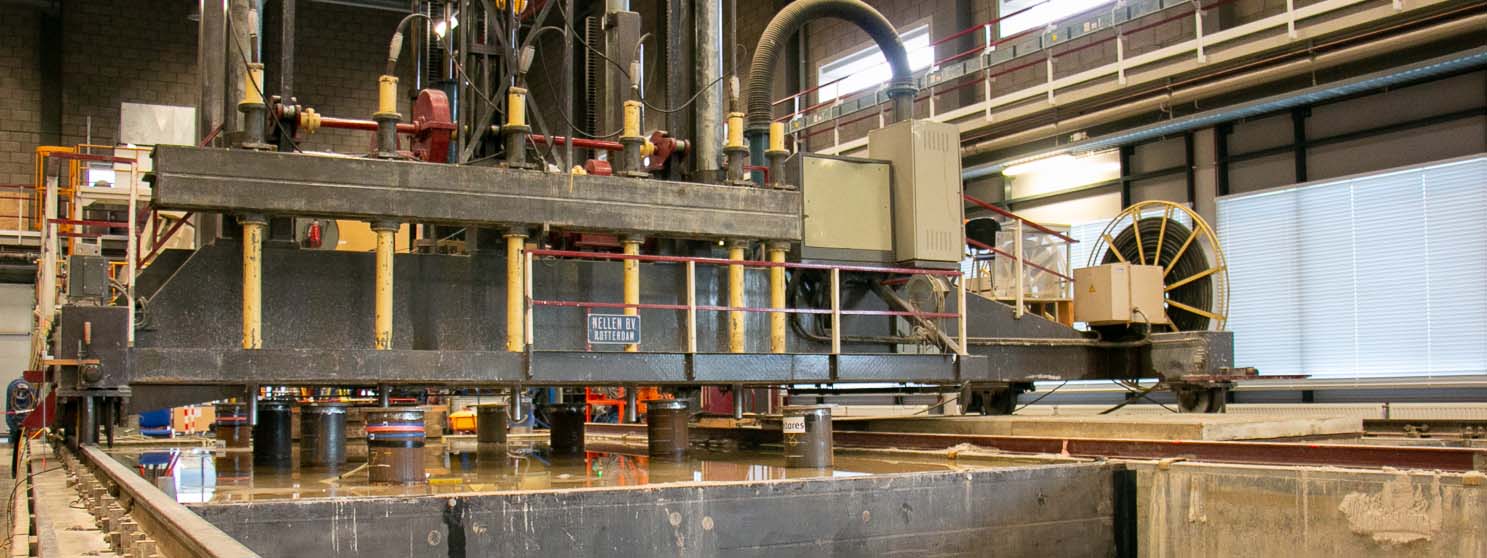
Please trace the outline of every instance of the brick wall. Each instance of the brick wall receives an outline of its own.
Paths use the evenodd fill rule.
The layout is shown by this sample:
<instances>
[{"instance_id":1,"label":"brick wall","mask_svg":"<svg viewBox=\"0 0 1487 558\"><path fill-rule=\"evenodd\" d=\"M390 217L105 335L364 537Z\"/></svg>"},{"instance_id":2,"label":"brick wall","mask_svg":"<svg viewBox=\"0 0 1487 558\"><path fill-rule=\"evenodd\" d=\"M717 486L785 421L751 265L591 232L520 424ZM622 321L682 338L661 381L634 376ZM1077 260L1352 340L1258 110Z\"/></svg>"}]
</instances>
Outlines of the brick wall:
<instances>
[{"instance_id":1,"label":"brick wall","mask_svg":"<svg viewBox=\"0 0 1487 558\"><path fill-rule=\"evenodd\" d=\"M68 145L86 142L108 145L117 142L121 102L195 106L197 93L195 68L197 23L187 18L193 2L178 0L76 0L65 3L61 15L66 34L62 42L62 143ZM386 55L386 43L401 16L397 13L314 2L298 3L296 95L323 114L368 119L375 108L375 84ZM0 44L0 98L7 99L8 107L0 110L0 183L30 183L33 170L32 153L39 140L40 73L38 59L40 13L33 7L0 4L0 23L10 34ZM365 153L369 147L370 133L324 129L301 143L304 149ZM268 1L265 15L264 59L269 61L266 88L271 95L278 90L277 72L272 61L278 58L278 1ZM411 89L411 63L399 66L404 86L400 109L407 116Z\"/></svg>"},{"instance_id":2,"label":"brick wall","mask_svg":"<svg viewBox=\"0 0 1487 558\"><path fill-rule=\"evenodd\" d=\"M62 143L67 145L85 143L91 122L91 143L110 145L117 141L121 102L193 106L196 100L196 23L187 19L192 3L178 0L79 0L66 2L63 8L63 100Z\"/></svg>"},{"instance_id":3,"label":"brick wall","mask_svg":"<svg viewBox=\"0 0 1487 558\"><path fill-rule=\"evenodd\" d=\"M0 184L31 184L33 167L32 154L39 141L40 121L39 113L41 98L38 56L40 17L35 9L18 5L0 4L0 29L5 29L6 38L0 41L0 99L5 99L5 106L0 107ZM5 200L4 207L12 210L0 213L13 214L12 200ZM6 191L1 191L5 195L14 195Z\"/></svg>"}]
</instances>

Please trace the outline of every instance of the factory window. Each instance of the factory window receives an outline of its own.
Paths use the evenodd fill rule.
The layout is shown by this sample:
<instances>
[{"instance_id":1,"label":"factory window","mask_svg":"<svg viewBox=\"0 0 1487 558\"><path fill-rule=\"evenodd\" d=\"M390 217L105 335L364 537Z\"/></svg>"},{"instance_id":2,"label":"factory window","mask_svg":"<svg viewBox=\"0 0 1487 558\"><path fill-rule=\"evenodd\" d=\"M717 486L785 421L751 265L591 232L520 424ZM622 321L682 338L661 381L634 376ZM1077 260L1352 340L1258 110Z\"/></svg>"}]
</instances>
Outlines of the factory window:
<instances>
[{"instance_id":1,"label":"factory window","mask_svg":"<svg viewBox=\"0 0 1487 558\"><path fill-rule=\"evenodd\" d=\"M1424 377L1487 373L1487 287L1482 279L1487 262L1487 189L1487 155L1410 168L1221 198L1218 202L1219 231L1230 269L1231 303L1228 327L1235 332L1235 364L1258 367L1262 374L1308 374L1320 378Z\"/></svg>"},{"instance_id":2,"label":"factory window","mask_svg":"<svg viewBox=\"0 0 1487 558\"><path fill-rule=\"evenodd\" d=\"M998 13L1004 16L998 26L999 37L1007 37L1030 29L1055 23L1094 9L1103 5L1112 4L1111 0L1000 0Z\"/></svg>"},{"instance_id":3,"label":"factory window","mask_svg":"<svg viewBox=\"0 0 1487 558\"><path fill-rule=\"evenodd\" d=\"M891 71L881 51L874 44L850 54L840 57L818 67L818 83L825 84L816 93L818 102L832 99L885 84L891 77ZM927 68L933 63L934 49L930 43L929 24L920 24L901 34L908 56L911 69L916 72Z\"/></svg>"}]
</instances>

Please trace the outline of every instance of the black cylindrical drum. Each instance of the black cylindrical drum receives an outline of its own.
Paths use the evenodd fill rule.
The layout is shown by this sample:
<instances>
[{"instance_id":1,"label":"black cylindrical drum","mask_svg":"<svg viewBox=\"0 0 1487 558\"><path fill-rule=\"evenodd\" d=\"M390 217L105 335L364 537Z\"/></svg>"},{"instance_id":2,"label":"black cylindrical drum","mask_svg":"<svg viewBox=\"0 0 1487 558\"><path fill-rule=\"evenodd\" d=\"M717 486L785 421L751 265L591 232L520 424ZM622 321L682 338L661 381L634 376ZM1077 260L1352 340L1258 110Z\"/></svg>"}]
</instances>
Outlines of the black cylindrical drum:
<instances>
[{"instance_id":1,"label":"black cylindrical drum","mask_svg":"<svg viewBox=\"0 0 1487 558\"><path fill-rule=\"evenodd\" d=\"M251 446L251 429L249 425L246 405L242 403L217 403L215 407L215 434L217 439L223 442L226 447L233 448L243 448Z\"/></svg>"},{"instance_id":2,"label":"black cylindrical drum","mask_svg":"<svg viewBox=\"0 0 1487 558\"><path fill-rule=\"evenodd\" d=\"M374 483L420 483L426 480L424 469L424 454L425 436L423 411L414 409L404 410L385 410L371 411L366 414L366 429L369 453L368 466L370 481Z\"/></svg>"},{"instance_id":3,"label":"black cylindrical drum","mask_svg":"<svg viewBox=\"0 0 1487 558\"><path fill-rule=\"evenodd\" d=\"M584 452L584 426L586 405L582 403L561 403L546 405L546 409L550 430L550 449L553 454L580 454Z\"/></svg>"},{"instance_id":4,"label":"black cylindrical drum","mask_svg":"<svg viewBox=\"0 0 1487 558\"><path fill-rule=\"evenodd\" d=\"M687 400L650 400L646 402L647 407L646 415L649 455L660 457L680 457L686 454L688 446L688 420L690 415Z\"/></svg>"},{"instance_id":5,"label":"black cylindrical drum","mask_svg":"<svg viewBox=\"0 0 1487 558\"><path fill-rule=\"evenodd\" d=\"M481 445L504 445L507 441L507 404L503 402L494 402L475 405L477 425L477 442Z\"/></svg>"},{"instance_id":6,"label":"black cylindrical drum","mask_svg":"<svg viewBox=\"0 0 1487 558\"><path fill-rule=\"evenodd\" d=\"M301 464L308 466L334 466L346 463L346 438L347 406L343 403L326 402L302 406L300 422L301 426L300 440L301 456Z\"/></svg>"},{"instance_id":7,"label":"black cylindrical drum","mask_svg":"<svg viewBox=\"0 0 1487 558\"><path fill-rule=\"evenodd\" d=\"M787 468L830 468L833 464L833 449L831 423L831 410L829 405L808 405L806 406L788 406L784 408L783 427L783 436Z\"/></svg>"},{"instance_id":8,"label":"black cylindrical drum","mask_svg":"<svg viewBox=\"0 0 1487 558\"><path fill-rule=\"evenodd\" d=\"M290 463L292 459L292 405L286 400L262 400L257 403L258 422L253 427L253 447L254 463L262 465L281 465Z\"/></svg>"}]
</instances>

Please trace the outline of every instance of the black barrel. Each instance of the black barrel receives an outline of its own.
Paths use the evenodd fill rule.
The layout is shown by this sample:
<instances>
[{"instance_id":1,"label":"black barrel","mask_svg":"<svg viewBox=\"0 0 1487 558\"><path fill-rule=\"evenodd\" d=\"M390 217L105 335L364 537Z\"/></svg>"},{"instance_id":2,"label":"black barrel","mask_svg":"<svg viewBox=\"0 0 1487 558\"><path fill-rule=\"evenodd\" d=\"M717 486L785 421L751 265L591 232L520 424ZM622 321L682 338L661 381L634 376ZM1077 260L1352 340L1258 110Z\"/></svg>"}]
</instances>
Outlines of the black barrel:
<instances>
[{"instance_id":1,"label":"black barrel","mask_svg":"<svg viewBox=\"0 0 1487 558\"><path fill-rule=\"evenodd\" d=\"M807 405L805 406L788 406L784 408L783 427L783 436L787 468L830 468L833 464L833 448L831 422L831 405Z\"/></svg>"},{"instance_id":2,"label":"black barrel","mask_svg":"<svg viewBox=\"0 0 1487 558\"><path fill-rule=\"evenodd\" d=\"M550 449L552 454L580 454L584 452L584 426L586 405L582 403L559 403L545 405L550 429Z\"/></svg>"},{"instance_id":3,"label":"black barrel","mask_svg":"<svg viewBox=\"0 0 1487 558\"><path fill-rule=\"evenodd\" d=\"M301 464L307 466L327 466L332 467L346 463L346 437L347 407L345 403L326 402L302 406L300 422L301 426L300 440Z\"/></svg>"},{"instance_id":4,"label":"black barrel","mask_svg":"<svg viewBox=\"0 0 1487 558\"><path fill-rule=\"evenodd\" d=\"M649 455L659 457L683 457L688 449L688 422L690 415L687 400L669 399L671 400L646 400L646 415Z\"/></svg>"},{"instance_id":5,"label":"black barrel","mask_svg":"<svg viewBox=\"0 0 1487 558\"><path fill-rule=\"evenodd\" d=\"M285 465L292 462L292 405L286 400L262 400L257 403L258 422L253 427L253 447L254 463L258 465Z\"/></svg>"},{"instance_id":6,"label":"black barrel","mask_svg":"<svg viewBox=\"0 0 1487 558\"><path fill-rule=\"evenodd\" d=\"M251 446L251 430L248 419L246 405L242 403L217 403L215 407L215 435L227 448L245 448Z\"/></svg>"},{"instance_id":7,"label":"black barrel","mask_svg":"<svg viewBox=\"0 0 1487 558\"><path fill-rule=\"evenodd\" d=\"M491 402L476 405L477 435L477 442L481 445L505 445L507 441L507 404L503 402Z\"/></svg>"},{"instance_id":8,"label":"black barrel","mask_svg":"<svg viewBox=\"0 0 1487 558\"><path fill-rule=\"evenodd\" d=\"M424 459L425 432L423 411L414 409L368 411L366 415L366 429L369 452L369 480L374 483L408 484L425 482Z\"/></svg>"}]
</instances>

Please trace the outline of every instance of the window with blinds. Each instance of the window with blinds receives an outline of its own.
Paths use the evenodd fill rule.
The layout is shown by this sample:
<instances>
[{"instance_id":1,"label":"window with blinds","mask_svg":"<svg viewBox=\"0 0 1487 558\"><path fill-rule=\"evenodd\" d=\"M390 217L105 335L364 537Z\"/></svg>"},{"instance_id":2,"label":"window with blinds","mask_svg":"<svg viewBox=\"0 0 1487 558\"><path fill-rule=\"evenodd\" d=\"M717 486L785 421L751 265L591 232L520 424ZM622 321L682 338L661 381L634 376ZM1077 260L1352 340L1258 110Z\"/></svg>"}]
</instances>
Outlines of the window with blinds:
<instances>
[{"instance_id":1,"label":"window with blinds","mask_svg":"<svg viewBox=\"0 0 1487 558\"><path fill-rule=\"evenodd\" d=\"M1317 378L1424 377L1487 373L1487 205L1487 154L1421 166L1218 199L1218 231L1230 268L1231 301L1228 327L1235 332L1235 365L1257 367L1262 374L1308 374Z\"/></svg>"}]
</instances>

